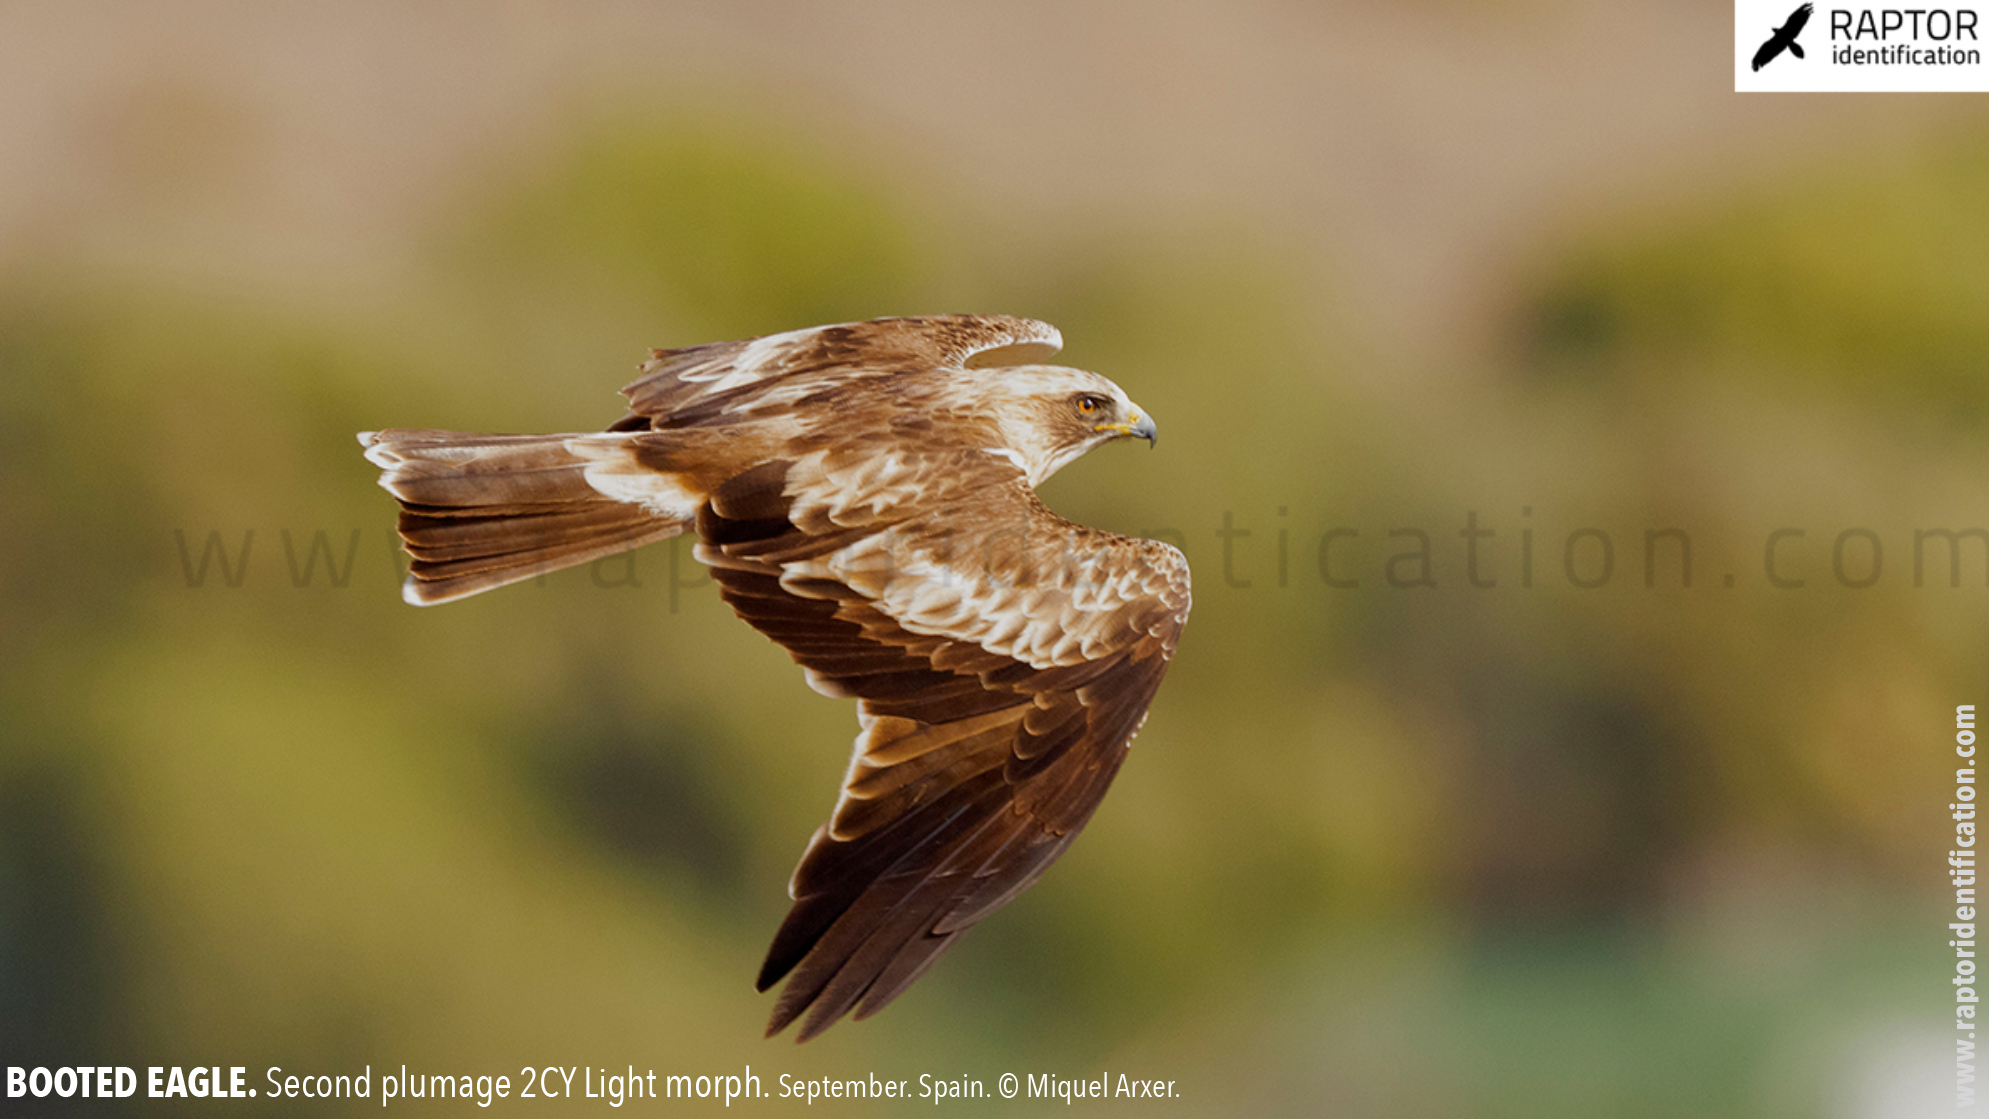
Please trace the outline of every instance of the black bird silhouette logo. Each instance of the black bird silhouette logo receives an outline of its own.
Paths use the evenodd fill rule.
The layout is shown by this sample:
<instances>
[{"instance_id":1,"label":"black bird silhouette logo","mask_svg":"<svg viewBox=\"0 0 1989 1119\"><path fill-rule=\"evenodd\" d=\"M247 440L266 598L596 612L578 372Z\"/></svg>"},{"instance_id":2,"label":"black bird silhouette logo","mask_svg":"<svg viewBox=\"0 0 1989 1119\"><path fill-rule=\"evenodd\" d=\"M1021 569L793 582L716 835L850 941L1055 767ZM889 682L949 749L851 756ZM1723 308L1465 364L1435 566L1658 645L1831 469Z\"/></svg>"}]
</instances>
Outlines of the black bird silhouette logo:
<instances>
[{"instance_id":1,"label":"black bird silhouette logo","mask_svg":"<svg viewBox=\"0 0 1989 1119\"><path fill-rule=\"evenodd\" d=\"M1797 39L1812 14L1813 6L1810 2L1800 5L1757 51L1752 59L1752 70L1758 71L1781 54L1785 49L1800 59L1805 57Z\"/></svg>"}]
</instances>

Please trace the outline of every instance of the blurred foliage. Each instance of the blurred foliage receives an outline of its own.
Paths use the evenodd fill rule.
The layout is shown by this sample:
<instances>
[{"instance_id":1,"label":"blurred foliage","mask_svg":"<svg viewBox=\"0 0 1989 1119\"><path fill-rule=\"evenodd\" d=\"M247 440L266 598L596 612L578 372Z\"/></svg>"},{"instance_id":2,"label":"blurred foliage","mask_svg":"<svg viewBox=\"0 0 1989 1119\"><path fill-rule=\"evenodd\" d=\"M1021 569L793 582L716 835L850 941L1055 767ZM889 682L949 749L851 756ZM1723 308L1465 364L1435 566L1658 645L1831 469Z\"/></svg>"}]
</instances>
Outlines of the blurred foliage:
<instances>
[{"instance_id":1,"label":"blurred foliage","mask_svg":"<svg viewBox=\"0 0 1989 1119\"><path fill-rule=\"evenodd\" d=\"M677 127L596 125L567 141L551 172L503 193L475 212L458 245L462 261L484 277L528 283L539 293L559 291L574 301L621 297L638 306L672 309L693 319L688 328L700 335L743 337L791 327L778 324L846 321L873 306L903 304L917 297L921 273L932 269L904 215L879 187L823 151L739 142L741 128L697 120Z\"/></svg>"},{"instance_id":2,"label":"blurred foliage","mask_svg":"<svg viewBox=\"0 0 1989 1119\"><path fill-rule=\"evenodd\" d=\"M1774 376L1790 392L1845 391L1883 406L1948 414L1975 427L1989 419L1989 256L1989 218L1979 203L1989 185L1989 141L1975 130L1815 176L1763 183L1717 206L1641 220L1601 234L1562 260L1524 315L1531 368L1544 375L1626 375L1631 365L1652 376L1663 366L1720 360L1740 375Z\"/></svg>"},{"instance_id":3,"label":"blurred foliage","mask_svg":"<svg viewBox=\"0 0 1989 1119\"><path fill-rule=\"evenodd\" d=\"M1925 791L1941 787L1942 720L1984 663L1983 588L1913 587L1904 574L1912 526L1984 524L1982 219L1970 205L1989 163L1974 140L1890 169L1831 169L1767 193L1577 233L1510 313L1523 345L1493 375L1385 397L1348 389L1347 364L1374 360L1297 259L1246 229L1129 214L1119 226L1018 237L832 147L763 121L685 116L593 121L475 181L434 220L430 269L392 310L362 321L260 297L39 264L0 284L0 1040L13 1052L129 1046L128 1063L263 1061L302 1071L390 1063L500 1073L530 1061L805 1074L1122 1070L1182 1078L1197 1112L1532 1115L1802 1115L1934 962L1904 952L1897 875L1942 842ZM390 512L351 436L379 425L574 431L605 425L642 350L881 314L960 309L1037 315L1064 329L1068 361L1112 375L1161 422L1160 450L1103 450L1045 487L1066 516L1181 543L1196 568L1197 613L1133 760L1081 844L1026 898L980 929L889 1013L800 1049L757 1042L767 1003L750 990L794 858L831 803L855 721L724 609L680 541L433 612L401 606ZM1886 580L1865 591L1832 580L1830 540L1862 524L1885 540ZM1678 524L1694 536L1694 583L1644 583L1642 532ZM1616 578L1590 591L1563 575L1563 541L1585 526L1611 535ZM1430 535L1434 587L1395 589L1385 578L1405 525ZM1803 593L1765 585L1760 541L1780 525L1808 526L1788 556ZM1470 510L1495 529L1473 589L1459 535ZM1359 589L1323 585L1319 545L1332 527L1357 527L1334 560ZM1534 534L1534 586L1519 585L1518 534Z\"/></svg>"}]
</instances>

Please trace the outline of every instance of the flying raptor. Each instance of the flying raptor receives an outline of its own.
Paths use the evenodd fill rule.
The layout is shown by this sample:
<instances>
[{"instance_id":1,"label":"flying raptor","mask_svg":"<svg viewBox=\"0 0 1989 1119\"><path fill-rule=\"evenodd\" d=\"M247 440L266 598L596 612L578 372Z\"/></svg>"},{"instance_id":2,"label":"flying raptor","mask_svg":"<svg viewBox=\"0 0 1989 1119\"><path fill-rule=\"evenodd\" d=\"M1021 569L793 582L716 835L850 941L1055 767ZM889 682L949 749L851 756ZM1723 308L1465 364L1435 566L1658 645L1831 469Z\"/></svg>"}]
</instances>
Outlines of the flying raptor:
<instances>
[{"instance_id":1,"label":"flying raptor","mask_svg":"<svg viewBox=\"0 0 1989 1119\"><path fill-rule=\"evenodd\" d=\"M1771 36L1757 51L1752 60L1752 69L1757 72L1774 59L1785 49L1799 59L1804 58L1804 53L1797 39L1812 14L1813 8L1812 3L1804 3L1794 10L1782 26L1774 30Z\"/></svg>"},{"instance_id":2,"label":"flying raptor","mask_svg":"<svg viewBox=\"0 0 1989 1119\"><path fill-rule=\"evenodd\" d=\"M1189 568L1178 549L1064 521L1036 499L1035 486L1094 447L1121 438L1155 439L1155 422L1104 376L1045 363L1062 345L1055 327L1019 317L941 316L875 320L656 352L624 390L628 413L601 432L519 436L394 429L359 436L400 509L398 529L412 562L403 597L419 606L450 601L690 531L730 607L790 653L817 692L856 700L860 729L836 805L808 845L788 885L793 902L757 978L761 992L784 980L767 1035L801 1019L804 1041L850 1013L860 1020L889 1004L967 930L1017 897L1069 846L1097 808L1145 717L1190 612Z\"/></svg>"}]
</instances>

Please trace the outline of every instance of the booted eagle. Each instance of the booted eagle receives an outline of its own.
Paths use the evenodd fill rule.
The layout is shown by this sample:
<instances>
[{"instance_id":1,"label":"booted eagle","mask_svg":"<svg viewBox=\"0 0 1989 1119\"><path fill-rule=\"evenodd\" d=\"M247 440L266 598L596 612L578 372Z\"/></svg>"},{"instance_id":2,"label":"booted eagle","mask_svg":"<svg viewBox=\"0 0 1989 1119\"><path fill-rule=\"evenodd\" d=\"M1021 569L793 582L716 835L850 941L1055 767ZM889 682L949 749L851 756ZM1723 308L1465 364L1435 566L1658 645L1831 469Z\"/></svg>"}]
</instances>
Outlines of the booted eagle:
<instances>
[{"instance_id":1,"label":"booted eagle","mask_svg":"<svg viewBox=\"0 0 1989 1119\"><path fill-rule=\"evenodd\" d=\"M690 531L725 600L747 622L787 650L819 693L856 700L860 731L835 809L811 839L788 885L793 902L757 978L761 992L786 979L767 1030L770 1037L800 1018L804 1041L852 1011L859 1020L887 1006L969 928L1017 897L1069 846L1098 806L1146 715L1190 611L1189 567L1175 547L1076 525L1047 510L1033 488L1095 446L1127 437L1155 440L1154 421L1102 375L1042 363L1062 346L1055 327L1018 317L944 316L844 324L655 353L624 390L629 413L600 433L520 436L392 429L359 436L385 487L402 505L397 528L413 561L403 595L418 606L445 602Z\"/></svg>"}]
</instances>

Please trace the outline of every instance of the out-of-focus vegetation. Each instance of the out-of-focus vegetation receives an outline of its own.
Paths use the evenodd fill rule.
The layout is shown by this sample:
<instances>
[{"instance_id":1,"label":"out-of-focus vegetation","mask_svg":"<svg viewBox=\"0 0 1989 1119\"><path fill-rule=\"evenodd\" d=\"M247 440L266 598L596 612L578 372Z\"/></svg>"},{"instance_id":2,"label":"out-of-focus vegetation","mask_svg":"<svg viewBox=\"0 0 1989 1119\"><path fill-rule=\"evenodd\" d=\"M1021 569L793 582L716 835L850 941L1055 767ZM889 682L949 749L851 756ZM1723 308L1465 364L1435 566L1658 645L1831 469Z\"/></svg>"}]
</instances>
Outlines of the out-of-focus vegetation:
<instances>
[{"instance_id":1,"label":"out-of-focus vegetation","mask_svg":"<svg viewBox=\"0 0 1989 1119\"><path fill-rule=\"evenodd\" d=\"M1780 374L1778 389L1810 395L1823 390L1902 411L1951 416L1956 423L1981 424L1989 385L1989 278L1981 264L1989 254L1989 220L1978 203L1989 176L1989 148L1977 127L1922 150L1904 149L1793 187L1784 181L1760 184L1710 212L1675 213L1607 233L1576 251L1526 321L1535 369L1545 374L1623 375L1632 363L1703 366L1712 361L1734 365L1738 376L1759 380Z\"/></svg>"},{"instance_id":2,"label":"out-of-focus vegetation","mask_svg":"<svg viewBox=\"0 0 1989 1119\"><path fill-rule=\"evenodd\" d=\"M1915 586L1913 530L1987 525L1983 218L1989 152L1973 134L1883 171L1822 169L1763 194L1574 231L1509 309L1511 348L1441 397L1363 396L1343 371L1372 356L1280 246L1223 223L1024 236L866 170L863 157L753 119L608 120L522 154L434 220L430 269L389 310L356 317L220 291L25 262L0 284L0 1042L11 1063L206 1064L513 1074L525 1062L814 1075L1125 1071L1180 1080L1185 1110L1212 1114L1807 1115L1886 1071L1875 1055L1941 964L1931 953L1946 718L1982 678L1986 586L1974 551L1951 589L1943 554ZM799 1049L757 1041L769 1003L750 990L794 858L831 803L855 721L721 606L681 542L433 611L402 606L388 501L351 439L366 427L588 430L619 415L613 392L645 350L879 314L1004 310L1058 323L1072 363L1113 375L1161 421L1159 451L1109 449L1070 469L1045 495L1074 519L1181 542L1197 571L1196 616L1134 758L1083 841L1034 892L982 928L888 1013ZM1690 588L1668 550L1646 586L1646 531L1691 535ZM1804 588L1769 585L1764 541L1788 526L1778 571Z\"/></svg>"}]
</instances>

